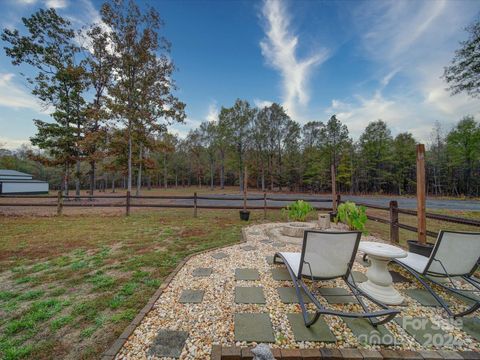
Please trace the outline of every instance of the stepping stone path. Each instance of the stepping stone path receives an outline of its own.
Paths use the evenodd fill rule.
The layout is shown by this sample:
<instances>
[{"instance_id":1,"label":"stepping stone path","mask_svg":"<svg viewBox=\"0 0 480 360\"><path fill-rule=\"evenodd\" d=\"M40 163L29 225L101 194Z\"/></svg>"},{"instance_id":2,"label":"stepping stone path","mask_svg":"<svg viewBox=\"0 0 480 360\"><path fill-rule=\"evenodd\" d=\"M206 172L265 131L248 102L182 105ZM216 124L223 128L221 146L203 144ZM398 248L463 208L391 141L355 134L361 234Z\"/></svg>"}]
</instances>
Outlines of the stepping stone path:
<instances>
[{"instance_id":1,"label":"stepping stone path","mask_svg":"<svg viewBox=\"0 0 480 360\"><path fill-rule=\"evenodd\" d=\"M351 274L356 284L357 283L361 283L367 281L368 279L364 273L357 271L352 271Z\"/></svg>"},{"instance_id":2,"label":"stepping stone path","mask_svg":"<svg viewBox=\"0 0 480 360\"><path fill-rule=\"evenodd\" d=\"M271 270L273 279L277 281L284 281L291 280L290 274L286 268L275 268Z\"/></svg>"},{"instance_id":3,"label":"stepping stone path","mask_svg":"<svg viewBox=\"0 0 480 360\"><path fill-rule=\"evenodd\" d=\"M277 288L277 291L282 302L285 303L299 303L299 301L296 294L295 288L291 287L284 287L280 288ZM301 291L303 298L304 303L310 303L312 302L303 289L301 289Z\"/></svg>"},{"instance_id":4,"label":"stepping stone path","mask_svg":"<svg viewBox=\"0 0 480 360\"><path fill-rule=\"evenodd\" d=\"M273 247L280 248L286 246L286 244L282 242L273 242L272 245Z\"/></svg>"},{"instance_id":5,"label":"stepping stone path","mask_svg":"<svg viewBox=\"0 0 480 360\"><path fill-rule=\"evenodd\" d=\"M269 244L273 242L273 241L269 239L264 239L259 241L262 243L267 244Z\"/></svg>"},{"instance_id":6,"label":"stepping stone path","mask_svg":"<svg viewBox=\"0 0 480 360\"><path fill-rule=\"evenodd\" d=\"M320 294L326 299L329 304L341 304L354 303L358 303L356 299L348 290L341 288L318 288Z\"/></svg>"},{"instance_id":7,"label":"stepping stone path","mask_svg":"<svg viewBox=\"0 0 480 360\"><path fill-rule=\"evenodd\" d=\"M480 341L480 318L475 318L463 317L462 319L463 325L462 330L466 332L470 336L478 341Z\"/></svg>"},{"instance_id":8,"label":"stepping stone path","mask_svg":"<svg viewBox=\"0 0 480 360\"><path fill-rule=\"evenodd\" d=\"M235 303L240 304L265 304L266 302L263 292L263 287L235 287Z\"/></svg>"},{"instance_id":9,"label":"stepping stone path","mask_svg":"<svg viewBox=\"0 0 480 360\"><path fill-rule=\"evenodd\" d=\"M255 246L247 245L240 248L243 249L245 251L251 251L257 249Z\"/></svg>"},{"instance_id":10,"label":"stepping stone path","mask_svg":"<svg viewBox=\"0 0 480 360\"><path fill-rule=\"evenodd\" d=\"M240 280L251 281L259 280L260 276L258 270L254 269L241 268L237 268L236 270L235 268L235 276L236 280Z\"/></svg>"},{"instance_id":11,"label":"stepping stone path","mask_svg":"<svg viewBox=\"0 0 480 360\"><path fill-rule=\"evenodd\" d=\"M400 273L396 271L389 271L392 277L393 282L396 283L410 283L411 281Z\"/></svg>"},{"instance_id":12,"label":"stepping stone path","mask_svg":"<svg viewBox=\"0 0 480 360\"><path fill-rule=\"evenodd\" d=\"M415 338L415 340L423 346L425 345L429 346L436 345L441 347L442 345L450 343L451 339L449 335L442 331L439 327L435 325L427 318L413 317L405 318L396 316L395 321L399 325L410 335Z\"/></svg>"},{"instance_id":13,"label":"stepping stone path","mask_svg":"<svg viewBox=\"0 0 480 360\"><path fill-rule=\"evenodd\" d=\"M213 271L213 269L211 268L196 268L192 273L193 276L196 277L207 277L211 275Z\"/></svg>"},{"instance_id":14,"label":"stepping stone path","mask_svg":"<svg viewBox=\"0 0 480 360\"><path fill-rule=\"evenodd\" d=\"M432 295L427 291L423 289L408 289L404 291L408 296L412 298L418 302L423 306L429 306L436 307L440 306L440 305L433 295Z\"/></svg>"},{"instance_id":15,"label":"stepping stone path","mask_svg":"<svg viewBox=\"0 0 480 360\"><path fill-rule=\"evenodd\" d=\"M384 325L380 325L375 328L369 321L365 319L355 318L341 318L347 325L355 336L360 341L358 342L373 345L384 345L389 346L395 344L395 340L392 334Z\"/></svg>"},{"instance_id":16,"label":"stepping stone path","mask_svg":"<svg viewBox=\"0 0 480 360\"><path fill-rule=\"evenodd\" d=\"M336 342L336 338L331 331L327 323L326 323L321 316L317 321L317 322L308 328L305 325L302 314L298 313L291 313L286 315L287 316L296 341L308 341L331 342ZM313 312L308 316L313 317Z\"/></svg>"},{"instance_id":17,"label":"stepping stone path","mask_svg":"<svg viewBox=\"0 0 480 360\"><path fill-rule=\"evenodd\" d=\"M273 256L266 256L265 258L268 264L270 265L274 265L273 260ZM283 263L282 259L281 258L277 258L277 263L275 263L275 265Z\"/></svg>"},{"instance_id":18,"label":"stepping stone path","mask_svg":"<svg viewBox=\"0 0 480 360\"><path fill-rule=\"evenodd\" d=\"M212 255L212 257L219 260L225 258L229 256L225 253L221 252L217 253L216 253Z\"/></svg>"},{"instance_id":19,"label":"stepping stone path","mask_svg":"<svg viewBox=\"0 0 480 360\"><path fill-rule=\"evenodd\" d=\"M266 342L271 343L275 341L273 330L269 314L267 313L241 313L235 314L234 323L234 335L235 341L259 342Z\"/></svg>"},{"instance_id":20,"label":"stepping stone path","mask_svg":"<svg viewBox=\"0 0 480 360\"><path fill-rule=\"evenodd\" d=\"M162 357L179 358L181 354L183 348L188 337L188 333L181 331L159 330L152 344L148 350L148 357L155 357L160 358Z\"/></svg>"},{"instance_id":21,"label":"stepping stone path","mask_svg":"<svg viewBox=\"0 0 480 360\"><path fill-rule=\"evenodd\" d=\"M183 290L179 300L179 303L201 303L203 299L204 294L204 290Z\"/></svg>"},{"instance_id":22,"label":"stepping stone path","mask_svg":"<svg viewBox=\"0 0 480 360\"><path fill-rule=\"evenodd\" d=\"M451 293L453 296L469 305L473 305L475 302L475 301L468 298L452 292ZM458 290L462 293L474 298L478 301L480 301L480 297L476 295L473 291L465 290Z\"/></svg>"}]
</instances>

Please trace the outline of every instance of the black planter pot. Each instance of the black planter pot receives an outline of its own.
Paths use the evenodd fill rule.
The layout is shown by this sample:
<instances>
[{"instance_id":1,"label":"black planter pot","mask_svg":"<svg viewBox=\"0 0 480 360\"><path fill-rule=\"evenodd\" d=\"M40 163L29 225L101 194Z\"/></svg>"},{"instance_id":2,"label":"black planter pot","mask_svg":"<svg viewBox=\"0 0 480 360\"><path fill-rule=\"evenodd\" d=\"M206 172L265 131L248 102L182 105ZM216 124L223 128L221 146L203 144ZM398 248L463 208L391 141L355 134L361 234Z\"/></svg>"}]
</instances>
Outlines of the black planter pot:
<instances>
[{"instance_id":1,"label":"black planter pot","mask_svg":"<svg viewBox=\"0 0 480 360\"><path fill-rule=\"evenodd\" d=\"M239 211L240 215L240 219L244 221L248 221L249 219L250 211L246 210L241 210Z\"/></svg>"},{"instance_id":2,"label":"black planter pot","mask_svg":"<svg viewBox=\"0 0 480 360\"><path fill-rule=\"evenodd\" d=\"M430 255L433 249L434 245L429 243L424 244L420 243L416 240L407 240L409 251L410 252L427 257L430 257Z\"/></svg>"},{"instance_id":3,"label":"black planter pot","mask_svg":"<svg viewBox=\"0 0 480 360\"><path fill-rule=\"evenodd\" d=\"M337 216L337 212L332 212L334 211L330 212L329 213L330 217L330 221L333 222L335 221L335 217Z\"/></svg>"}]
</instances>

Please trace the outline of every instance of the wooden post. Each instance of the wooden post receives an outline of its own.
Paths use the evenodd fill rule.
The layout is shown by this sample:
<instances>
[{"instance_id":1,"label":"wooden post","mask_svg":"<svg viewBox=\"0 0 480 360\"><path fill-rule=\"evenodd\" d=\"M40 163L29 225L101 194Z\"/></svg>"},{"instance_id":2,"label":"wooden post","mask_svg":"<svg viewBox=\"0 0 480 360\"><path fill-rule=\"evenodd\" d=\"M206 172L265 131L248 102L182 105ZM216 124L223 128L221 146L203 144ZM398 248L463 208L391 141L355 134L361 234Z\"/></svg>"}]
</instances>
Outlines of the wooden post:
<instances>
[{"instance_id":1,"label":"wooden post","mask_svg":"<svg viewBox=\"0 0 480 360\"><path fill-rule=\"evenodd\" d=\"M130 206L131 196L130 191L127 191L126 200L126 216L129 216L130 214Z\"/></svg>"},{"instance_id":2,"label":"wooden post","mask_svg":"<svg viewBox=\"0 0 480 360\"><path fill-rule=\"evenodd\" d=\"M194 217L197 218L197 192L194 192Z\"/></svg>"},{"instance_id":3,"label":"wooden post","mask_svg":"<svg viewBox=\"0 0 480 360\"><path fill-rule=\"evenodd\" d=\"M396 243L400 242L399 241L399 237L398 216L398 202L396 201L390 201L389 205L390 219L390 241Z\"/></svg>"},{"instance_id":4,"label":"wooden post","mask_svg":"<svg viewBox=\"0 0 480 360\"><path fill-rule=\"evenodd\" d=\"M247 171L247 167L245 165L244 172L244 182L243 191L244 189L243 198L243 210L246 211L247 209L247 187L248 181L247 177L248 177Z\"/></svg>"},{"instance_id":5,"label":"wooden post","mask_svg":"<svg viewBox=\"0 0 480 360\"><path fill-rule=\"evenodd\" d=\"M61 190L59 192L58 190L57 207L57 214L58 216L62 215L63 211L63 194Z\"/></svg>"},{"instance_id":6,"label":"wooden post","mask_svg":"<svg viewBox=\"0 0 480 360\"><path fill-rule=\"evenodd\" d=\"M264 219L268 218L267 217L267 207L266 192L264 192L263 196L264 194Z\"/></svg>"},{"instance_id":7,"label":"wooden post","mask_svg":"<svg viewBox=\"0 0 480 360\"><path fill-rule=\"evenodd\" d=\"M418 238L418 242L422 244L426 244L426 212L425 214L426 206L426 190L425 186L426 182L425 177L425 148L424 144L418 144L416 148L417 160L416 159L417 173L417 210L418 232L417 231Z\"/></svg>"},{"instance_id":8,"label":"wooden post","mask_svg":"<svg viewBox=\"0 0 480 360\"><path fill-rule=\"evenodd\" d=\"M334 163L332 163L331 168L331 175L332 193L332 211L335 212L337 211L337 206L336 199L337 201L336 190L336 180L335 167Z\"/></svg>"}]
</instances>

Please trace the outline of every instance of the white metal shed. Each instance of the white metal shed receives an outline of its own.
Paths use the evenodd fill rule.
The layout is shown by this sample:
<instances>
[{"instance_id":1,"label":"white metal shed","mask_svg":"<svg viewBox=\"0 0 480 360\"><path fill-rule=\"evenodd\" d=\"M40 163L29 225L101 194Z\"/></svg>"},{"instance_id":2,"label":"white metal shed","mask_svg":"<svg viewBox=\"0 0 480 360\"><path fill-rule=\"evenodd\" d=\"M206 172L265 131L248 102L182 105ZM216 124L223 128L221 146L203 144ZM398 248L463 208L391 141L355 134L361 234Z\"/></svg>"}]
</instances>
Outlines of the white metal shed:
<instances>
[{"instance_id":1,"label":"white metal shed","mask_svg":"<svg viewBox=\"0 0 480 360\"><path fill-rule=\"evenodd\" d=\"M49 192L49 186L48 182L41 181L37 180L33 180L33 176L28 174L13 170L4 170L0 169L0 195L17 194L44 194Z\"/></svg>"}]
</instances>

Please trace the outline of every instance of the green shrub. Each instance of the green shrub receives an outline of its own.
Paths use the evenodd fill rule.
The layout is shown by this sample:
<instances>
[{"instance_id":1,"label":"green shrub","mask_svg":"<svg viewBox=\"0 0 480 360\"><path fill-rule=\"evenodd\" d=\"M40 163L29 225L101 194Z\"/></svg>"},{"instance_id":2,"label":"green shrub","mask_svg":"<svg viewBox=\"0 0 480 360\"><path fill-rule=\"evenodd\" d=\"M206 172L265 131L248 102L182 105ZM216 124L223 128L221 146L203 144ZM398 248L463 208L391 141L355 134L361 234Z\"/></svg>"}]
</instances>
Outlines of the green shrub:
<instances>
[{"instance_id":1,"label":"green shrub","mask_svg":"<svg viewBox=\"0 0 480 360\"><path fill-rule=\"evenodd\" d=\"M361 231L366 235L365 226L367 220L366 209L364 206L356 206L356 204L352 202L345 202L338 206L337 213L335 220L336 224L340 221L348 225L350 230L354 230Z\"/></svg>"},{"instance_id":2,"label":"green shrub","mask_svg":"<svg viewBox=\"0 0 480 360\"><path fill-rule=\"evenodd\" d=\"M283 209L282 208L282 213L287 215L289 221L305 221L308 214L314 211L315 210L311 204L302 200L297 200L295 202Z\"/></svg>"}]
</instances>

